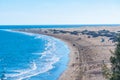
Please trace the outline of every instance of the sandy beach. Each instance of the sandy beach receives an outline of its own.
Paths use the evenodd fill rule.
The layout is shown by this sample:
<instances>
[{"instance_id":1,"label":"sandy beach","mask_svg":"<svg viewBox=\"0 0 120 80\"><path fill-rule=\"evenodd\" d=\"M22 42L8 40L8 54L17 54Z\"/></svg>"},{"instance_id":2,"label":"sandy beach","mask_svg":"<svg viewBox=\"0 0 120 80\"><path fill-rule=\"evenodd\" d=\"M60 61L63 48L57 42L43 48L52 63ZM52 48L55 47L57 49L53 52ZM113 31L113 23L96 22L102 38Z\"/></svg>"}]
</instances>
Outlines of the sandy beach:
<instances>
[{"instance_id":1,"label":"sandy beach","mask_svg":"<svg viewBox=\"0 0 120 80\"><path fill-rule=\"evenodd\" d=\"M112 54L111 55L110 50L114 51L115 46L115 42L113 38L114 34L120 32L120 28L119 26L115 27L108 27L105 26L101 27L90 27L72 28L64 28L40 29L21 29L18 31L22 31L36 33L42 34L55 37L56 38L60 39L65 42L68 46L70 50L71 51L69 56L70 58L70 60L68 64L68 67L60 77L59 80L107 80L103 77L102 72L102 70L101 70L103 62L104 61L108 67L110 67L110 63L109 59Z\"/></svg>"}]
</instances>

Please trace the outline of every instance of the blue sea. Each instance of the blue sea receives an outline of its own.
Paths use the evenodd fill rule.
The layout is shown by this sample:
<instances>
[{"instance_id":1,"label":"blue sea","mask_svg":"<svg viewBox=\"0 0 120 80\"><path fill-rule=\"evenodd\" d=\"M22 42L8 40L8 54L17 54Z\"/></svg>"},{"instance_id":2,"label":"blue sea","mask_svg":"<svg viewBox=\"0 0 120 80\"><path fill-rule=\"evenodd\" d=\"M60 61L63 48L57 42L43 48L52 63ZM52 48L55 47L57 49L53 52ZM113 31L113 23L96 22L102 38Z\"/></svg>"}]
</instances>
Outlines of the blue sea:
<instances>
[{"instance_id":1,"label":"blue sea","mask_svg":"<svg viewBox=\"0 0 120 80\"><path fill-rule=\"evenodd\" d=\"M85 27L96 27L107 26L105 27L109 26L108 27L120 26L120 24L83 24L79 25L80 24L76 25L0 25L0 29L18 29L31 28L72 28Z\"/></svg>"},{"instance_id":2,"label":"blue sea","mask_svg":"<svg viewBox=\"0 0 120 80\"><path fill-rule=\"evenodd\" d=\"M58 79L63 72L64 72L67 67L67 64L69 60L68 56L70 51L69 51L68 47L65 43L58 39L48 36L37 34L22 32L13 31L12 29L1 29L0 32L0 76L6 80L58 80Z\"/></svg>"}]
</instances>

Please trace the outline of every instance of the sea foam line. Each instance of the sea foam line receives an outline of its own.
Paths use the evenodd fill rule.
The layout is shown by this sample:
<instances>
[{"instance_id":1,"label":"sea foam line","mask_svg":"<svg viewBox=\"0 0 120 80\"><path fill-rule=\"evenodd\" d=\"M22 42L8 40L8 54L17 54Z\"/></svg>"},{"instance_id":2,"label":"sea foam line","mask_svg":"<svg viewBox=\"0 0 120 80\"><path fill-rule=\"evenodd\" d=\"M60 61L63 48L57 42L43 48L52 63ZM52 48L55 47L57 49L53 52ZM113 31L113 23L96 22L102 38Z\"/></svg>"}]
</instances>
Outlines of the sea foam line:
<instances>
[{"instance_id":1,"label":"sea foam line","mask_svg":"<svg viewBox=\"0 0 120 80\"><path fill-rule=\"evenodd\" d=\"M42 59L46 58L49 54L50 56L48 57L52 57L48 59L46 59L47 63L44 64L42 68L41 67L39 71L39 67L42 65L39 65L39 64L39 62L33 62L33 67L32 65L33 68L29 70L25 71L27 70L18 70L19 74L11 75L7 75L8 79L10 77L13 79L17 80L21 80L35 76L42 73L46 72L51 69L53 68L53 64L54 64L59 61L59 59L55 54L54 56L51 54L55 53L56 47L56 42L55 44L56 40L56 39L53 38L48 36L37 34L30 33L17 31L7 30L3 30L6 31L18 33L20 33L31 36L35 36L35 39L41 39L41 38L48 41L48 44L47 42L45 50L43 53L39 53L43 55L38 59ZM37 63L38 63L37 65L36 63Z\"/></svg>"}]
</instances>

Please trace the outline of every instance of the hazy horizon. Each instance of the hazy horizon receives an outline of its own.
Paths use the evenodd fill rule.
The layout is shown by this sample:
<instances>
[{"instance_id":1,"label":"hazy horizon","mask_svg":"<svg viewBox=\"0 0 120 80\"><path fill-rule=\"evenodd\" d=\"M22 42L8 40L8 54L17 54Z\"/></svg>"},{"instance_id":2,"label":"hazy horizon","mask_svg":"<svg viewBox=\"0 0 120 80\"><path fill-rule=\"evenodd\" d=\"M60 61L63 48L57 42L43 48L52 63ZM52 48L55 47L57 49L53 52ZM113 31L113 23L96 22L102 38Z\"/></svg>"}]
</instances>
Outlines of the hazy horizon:
<instances>
[{"instance_id":1,"label":"hazy horizon","mask_svg":"<svg viewBox=\"0 0 120 80\"><path fill-rule=\"evenodd\" d=\"M119 12L120 4L119 6L120 1L118 0L99 0L101 1L95 0L59 0L61 1L55 0L50 0L52 1L46 0L47 1L39 0L4 0L0 0L0 25L65 25L69 24L68 25L93 24L119 24L120 22L120 10Z\"/></svg>"}]
</instances>

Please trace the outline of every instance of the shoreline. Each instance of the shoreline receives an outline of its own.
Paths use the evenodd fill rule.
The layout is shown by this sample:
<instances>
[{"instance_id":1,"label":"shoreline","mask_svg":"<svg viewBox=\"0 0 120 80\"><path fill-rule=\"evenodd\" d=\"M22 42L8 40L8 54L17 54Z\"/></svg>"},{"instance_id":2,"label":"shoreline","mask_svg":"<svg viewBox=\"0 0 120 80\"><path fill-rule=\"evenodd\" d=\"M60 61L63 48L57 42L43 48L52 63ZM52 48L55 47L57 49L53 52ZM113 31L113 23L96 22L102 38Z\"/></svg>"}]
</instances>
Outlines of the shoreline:
<instances>
[{"instance_id":1,"label":"shoreline","mask_svg":"<svg viewBox=\"0 0 120 80\"><path fill-rule=\"evenodd\" d=\"M72 32L77 31L77 32L86 30L93 31L107 30L111 31L108 33L117 32L115 31L120 31L120 27L100 27L102 28L94 27L87 27L83 28L69 28L65 29L63 28L45 29L20 29L19 31L35 33L51 36L59 39L66 43L66 44L70 50L69 59L68 66L67 64L67 69L60 75L59 80L106 80L103 76L101 71L102 63L103 59L109 66L109 58L111 55L110 51L108 50L114 50L115 46L115 43L108 39L110 38L105 35L106 36L89 37L89 35L83 34L75 35L77 34L70 34L70 32ZM62 32L55 33L53 32L56 31L60 31ZM103 42L101 42L101 38L102 39L106 40ZM64 33L64 31L66 32L68 33ZM108 35L109 34L105 33L106 34Z\"/></svg>"},{"instance_id":2,"label":"shoreline","mask_svg":"<svg viewBox=\"0 0 120 80\"><path fill-rule=\"evenodd\" d=\"M63 37L62 38L60 34L60 36L56 35L46 34L42 34L45 35L46 35L54 37L59 39L64 42L65 42L68 47L70 51L69 56L69 61L67 65L67 69L62 73L58 79L59 80L83 80L84 78L83 74L81 73L84 73L84 69L85 69L84 65L81 64L83 64L85 59L83 58L85 57L79 55L82 55L80 50L81 50L85 48L84 45L84 43L88 43L89 44L88 42L81 40L84 42L80 45L76 43L74 43L74 41L69 40L69 36L67 39L67 36ZM77 47L81 46L80 47L80 48ZM87 49L88 48L85 49L86 51ZM68 74L70 75L65 75ZM87 59L86 60L87 62Z\"/></svg>"},{"instance_id":3,"label":"shoreline","mask_svg":"<svg viewBox=\"0 0 120 80\"><path fill-rule=\"evenodd\" d=\"M65 43L65 45L67 45L70 51L70 53L68 54L69 59L66 70L60 75L60 77L58 78L58 80L64 80L64 78L68 72L69 73L69 69L71 66L72 61L74 58L72 57L74 55L74 49L76 49L75 47L72 47L72 44L66 40L60 38L57 38L58 39L62 41ZM53 35L52 37L54 37ZM62 78L61 76L63 76ZM56 37L55 38L56 38Z\"/></svg>"},{"instance_id":4,"label":"shoreline","mask_svg":"<svg viewBox=\"0 0 120 80\"><path fill-rule=\"evenodd\" d=\"M64 79L65 77L69 78L67 77L71 75L66 76L66 74L71 73L73 72L69 71L71 70L71 65L72 67L73 62L76 63L74 62L79 63L73 60L76 58L73 56L78 55L80 54L78 53L79 54L74 54L77 50L77 48L72 46L74 45L73 44L67 40L63 39L57 37L57 38L64 42L65 42L65 43L68 47L70 51L69 56L69 62L68 62L66 70L64 71L58 79L59 80L66 80ZM79 55L78 58L80 58ZM70 80L70 79L71 78L67 79ZM75 76L70 76L73 77ZM54 37L53 35L52 37ZM73 74L74 74L75 73L73 73ZM56 38L56 37L55 37L55 38Z\"/></svg>"}]
</instances>

